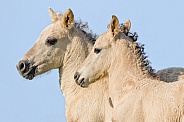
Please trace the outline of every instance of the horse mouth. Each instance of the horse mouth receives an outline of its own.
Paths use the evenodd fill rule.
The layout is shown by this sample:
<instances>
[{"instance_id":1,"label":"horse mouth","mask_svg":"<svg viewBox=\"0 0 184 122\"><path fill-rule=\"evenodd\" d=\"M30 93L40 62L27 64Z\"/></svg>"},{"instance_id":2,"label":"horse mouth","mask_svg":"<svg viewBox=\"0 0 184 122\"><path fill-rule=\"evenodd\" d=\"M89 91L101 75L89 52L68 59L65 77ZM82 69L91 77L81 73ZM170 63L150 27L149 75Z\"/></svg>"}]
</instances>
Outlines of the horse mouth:
<instances>
[{"instance_id":1,"label":"horse mouth","mask_svg":"<svg viewBox=\"0 0 184 122\"><path fill-rule=\"evenodd\" d=\"M35 73L37 72L37 66L34 66L32 67L24 74L23 75L24 78L31 80L35 77Z\"/></svg>"}]
</instances>

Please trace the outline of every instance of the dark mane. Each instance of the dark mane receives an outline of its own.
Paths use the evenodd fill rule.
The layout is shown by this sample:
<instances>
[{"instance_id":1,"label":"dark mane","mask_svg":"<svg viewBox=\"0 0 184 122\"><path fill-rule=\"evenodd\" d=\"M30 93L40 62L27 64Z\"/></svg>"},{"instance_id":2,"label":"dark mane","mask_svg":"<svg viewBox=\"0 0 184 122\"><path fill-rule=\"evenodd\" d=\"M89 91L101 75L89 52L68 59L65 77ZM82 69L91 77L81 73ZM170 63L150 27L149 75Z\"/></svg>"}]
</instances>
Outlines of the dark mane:
<instances>
[{"instance_id":1,"label":"dark mane","mask_svg":"<svg viewBox=\"0 0 184 122\"><path fill-rule=\"evenodd\" d=\"M145 52L144 49L144 44L142 44L135 42L136 44L135 48L135 52L137 56L138 60L140 60L140 66L144 74L146 74L153 78L158 78L158 77L155 72L155 68L154 70L150 64L150 61L147 59L148 57Z\"/></svg>"},{"instance_id":2,"label":"dark mane","mask_svg":"<svg viewBox=\"0 0 184 122\"><path fill-rule=\"evenodd\" d=\"M132 34L132 32L128 32L128 34L127 35L123 34L125 36L129 37L129 39L128 40L134 44L133 49L134 47L134 53L136 54L138 61L139 59L141 69L143 73L148 75L149 77L154 78L158 78L157 74L155 72L155 68L154 70L150 64L151 62L147 59L148 57L145 52L144 49L144 44L141 44L137 42L138 38L138 36L137 32L133 32ZM120 34L122 35L122 31Z\"/></svg>"},{"instance_id":3,"label":"dark mane","mask_svg":"<svg viewBox=\"0 0 184 122\"><path fill-rule=\"evenodd\" d=\"M127 36L133 40L133 42L136 42L138 38L138 36L137 32L132 33L130 32L129 31Z\"/></svg>"},{"instance_id":4,"label":"dark mane","mask_svg":"<svg viewBox=\"0 0 184 122\"><path fill-rule=\"evenodd\" d=\"M74 26L82 31L87 38L91 41L92 41L92 44L94 44L98 36L95 32L94 34L93 31L89 29L88 22L83 22L82 20L78 20L77 22L76 20Z\"/></svg>"}]
</instances>

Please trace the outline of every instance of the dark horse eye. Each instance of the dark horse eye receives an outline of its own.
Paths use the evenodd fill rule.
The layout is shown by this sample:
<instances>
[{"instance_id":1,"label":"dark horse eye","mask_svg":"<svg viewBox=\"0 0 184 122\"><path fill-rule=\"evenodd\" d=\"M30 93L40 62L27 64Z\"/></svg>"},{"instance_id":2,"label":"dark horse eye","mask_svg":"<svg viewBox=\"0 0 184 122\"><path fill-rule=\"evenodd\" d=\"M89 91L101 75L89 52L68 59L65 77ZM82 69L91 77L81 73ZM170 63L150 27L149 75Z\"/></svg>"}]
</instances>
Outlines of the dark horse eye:
<instances>
[{"instance_id":1,"label":"dark horse eye","mask_svg":"<svg viewBox=\"0 0 184 122\"><path fill-rule=\"evenodd\" d=\"M98 54L99 52L100 54L101 49L95 48L94 51L94 53Z\"/></svg>"},{"instance_id":2,"label":"dark horse eye","mask_svg":"<svg viewBox=\"0 0 184 122\"><path fill-rule=\"evenodd\" d=\"M46 44L50 46L51 45L53 45L57 43L57 39L55 38L49 38L51 39L47 39Z\"/></svg>"}]
</instances>

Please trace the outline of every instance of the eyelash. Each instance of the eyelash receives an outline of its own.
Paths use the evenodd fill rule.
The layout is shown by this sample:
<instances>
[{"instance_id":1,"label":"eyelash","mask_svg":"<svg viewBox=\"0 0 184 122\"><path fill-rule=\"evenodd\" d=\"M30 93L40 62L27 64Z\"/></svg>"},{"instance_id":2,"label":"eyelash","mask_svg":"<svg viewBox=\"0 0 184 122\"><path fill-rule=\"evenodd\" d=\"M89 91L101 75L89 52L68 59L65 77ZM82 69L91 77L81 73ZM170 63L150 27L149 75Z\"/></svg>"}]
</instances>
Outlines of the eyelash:
<instances>
[{"instance_id":1,"label":"eyelash","mask_svg":"<svg viewBox=\"0 0 184 122\"><path fill-rule=\"evenodd\" d=\"M94 51L94 53L98 54L98 52L99 54L102 49L95 48Z\"/></svg>"}]
</instances>

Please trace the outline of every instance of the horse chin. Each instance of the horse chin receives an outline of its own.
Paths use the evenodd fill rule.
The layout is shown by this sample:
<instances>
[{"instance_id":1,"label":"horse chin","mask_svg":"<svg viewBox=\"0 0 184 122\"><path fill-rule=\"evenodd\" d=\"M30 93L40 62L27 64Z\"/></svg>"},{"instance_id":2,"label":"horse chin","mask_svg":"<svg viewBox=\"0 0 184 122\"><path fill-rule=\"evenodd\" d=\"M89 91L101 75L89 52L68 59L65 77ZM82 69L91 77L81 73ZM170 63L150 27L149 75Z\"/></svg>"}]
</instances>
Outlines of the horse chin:
<instances>
[{"instance_id":1,"label":"horse chin","mask_svg":"<svg viewBox=\"0 0 184 122\"><path fill-rule=\"evenodd\" d=\"M27 79L29 80L32 80L34 77L34 75L27 75L23 77Z\"/></svg>"}]
</instances>

